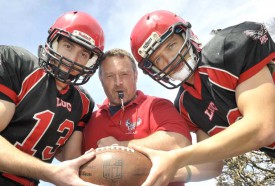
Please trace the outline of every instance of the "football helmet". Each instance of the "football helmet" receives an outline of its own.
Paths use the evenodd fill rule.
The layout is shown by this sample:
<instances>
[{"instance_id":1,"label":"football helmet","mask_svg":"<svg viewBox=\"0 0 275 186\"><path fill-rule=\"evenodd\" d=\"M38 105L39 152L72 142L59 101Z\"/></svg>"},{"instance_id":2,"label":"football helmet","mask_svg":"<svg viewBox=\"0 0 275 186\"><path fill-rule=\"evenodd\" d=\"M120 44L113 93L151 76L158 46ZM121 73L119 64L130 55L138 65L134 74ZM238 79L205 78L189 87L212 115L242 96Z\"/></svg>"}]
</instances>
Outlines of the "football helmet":
<instances>
[{"instance_id":1,"label":"football helmet","mask_svg":"<svg viewBox=\"0 0 275 186\"><path fill-rule=\"evenodd\" d=\"M131 50L134 56L138 63L139 68L141 68L145 74L148 74L151 78L159 83L165 87L169 89L177 88L191 76L197 66L199 59L199 53L201 50L201 45L191 29L191 24L175 14L171 12L163 10L159 10L147 14L142 17L133 28L130 38ZM166 41L174 34L179 34L184 40L183 44L177 54L173 59L167 66L160 70L150 59L153 53ZM179 66L183 61L184 63L183 67L180 73L176 72L174 75L168 75L173 71L179 67ZM187 60L185 56L190 56Z\"/></svg>"},{"instance_id":2,"label":"football helmet","mask_svg":"<svg viewBox=\"0 0 275 186\"><path fill-rule=\"evenodd\" d=\"M57 19L48 31L49 33L45 46L39 46L38 54L39 58L39 64L50 74L60 81L64 83L76 85L81 85L87 82L90 78L96 71L98 67L100 58L103 54L104 44L104 33L101 27L97 21L92 17L90 15L83 12L76 11L72 11L66 13ZM82 47L84 47L89 51L91 51L91 55L89 60L85 66L80 64L65 57L58 53L57 50L58 42L61 37L64 37ZM71 70L78 71L78 75L73 75L69 72L73 71ZM61 69L61 66L65 66L67 70L65 71Z\"/></svg>"}]
</instances>

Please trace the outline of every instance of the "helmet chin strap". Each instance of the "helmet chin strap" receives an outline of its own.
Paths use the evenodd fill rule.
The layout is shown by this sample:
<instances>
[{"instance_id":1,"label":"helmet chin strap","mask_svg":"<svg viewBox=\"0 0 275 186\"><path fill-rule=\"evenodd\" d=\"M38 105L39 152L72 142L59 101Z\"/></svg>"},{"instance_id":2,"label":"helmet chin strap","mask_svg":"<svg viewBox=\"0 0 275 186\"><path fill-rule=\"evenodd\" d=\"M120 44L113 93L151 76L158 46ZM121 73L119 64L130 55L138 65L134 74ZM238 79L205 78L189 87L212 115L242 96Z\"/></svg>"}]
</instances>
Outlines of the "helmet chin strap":
<instances>
[{"instance_id":1,"label":"helmet chin strap","mask_svg":"<svg viewBox=\"0 0 275 186\"><path fill-rule=\"evenodd\" d=\"M189 56L187 60L186 58L186 63L181 70L175 73L170 76L172 80L177 80L182 81L186 80L186 78L190 76L190 74L194 69L197 63L195 59L196 59L196 55L193 53L193 49L191 47L189 51L190 57ZM189 64L189 68L188 66Z\"/></svg>"}]
</instances>

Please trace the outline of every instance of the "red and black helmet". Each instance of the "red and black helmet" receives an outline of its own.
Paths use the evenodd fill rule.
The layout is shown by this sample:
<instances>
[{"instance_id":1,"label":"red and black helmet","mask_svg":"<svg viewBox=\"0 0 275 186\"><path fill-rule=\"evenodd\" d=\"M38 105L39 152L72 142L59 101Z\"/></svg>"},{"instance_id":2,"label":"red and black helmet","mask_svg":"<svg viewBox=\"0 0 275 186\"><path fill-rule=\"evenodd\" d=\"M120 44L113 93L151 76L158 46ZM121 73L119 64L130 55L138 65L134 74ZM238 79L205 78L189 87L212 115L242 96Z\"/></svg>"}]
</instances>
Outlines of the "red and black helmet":
<instances>
[{"instance_id":1,"label":"red and black helmet","mask_svg":"<svg viewBox=\"0 0 275 186\"><path fill-rule=\"evenodd\" d=\"M133 29L131 34L130 39L131 50L133 55L138 63L139 68L140 68L154 80L162 85L167 88L175 88L179 86L183 81L179 82L176 86L174 83L174 80L170 79L168 74L161 70L154 70L158 68L148 59L172 34L178 34L182 36L185 40L183 47L192 48L192 51L196 54L201 51L201 45L198 40L198 39L194 34L191 29L191 24L183 19L177 15L171 12L164 10L159 10L147 14L142 17L136 24ZM190 75L194 72L190 72Z\"/></svg>"},{"instance_id":2,"label":"red and black helmet","mask_svg":"<svg viewBox=\"0 0 275 186\"><path fill-rule=\"evenodd\" d=\"M49 28L49 35L46 43L44 47L40 45L38 54L40 65L49 73L57 79L62 82L70 84L79 85L86 83L95 72L98 67L99 61L103 53L104 47L104 34L103 30L100 25L93 17L86 13L77 11L72 11L66 13L58 18L53 25ZM88 62L85 66L77 63L66 58L58 53L57 50L58 41L62 36L77 44L85 48L92 53ZM65 65L69 68L79 71L79 73L77 76L73 76L69 73L64 71L59 68L61 65ZM59 63L58 65L52 63L53 60Z\"/></svg>"}]
</instances>

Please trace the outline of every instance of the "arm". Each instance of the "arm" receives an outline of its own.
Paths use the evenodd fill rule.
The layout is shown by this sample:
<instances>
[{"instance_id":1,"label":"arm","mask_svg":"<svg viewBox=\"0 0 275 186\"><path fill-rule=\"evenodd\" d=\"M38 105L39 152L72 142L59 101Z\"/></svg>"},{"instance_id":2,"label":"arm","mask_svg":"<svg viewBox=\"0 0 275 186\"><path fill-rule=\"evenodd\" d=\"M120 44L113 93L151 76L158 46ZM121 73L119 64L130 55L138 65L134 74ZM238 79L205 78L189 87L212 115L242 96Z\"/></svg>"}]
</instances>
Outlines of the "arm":
<instances>
[{"instance_id":1,"label":"arm","mask_svg":"<svg viewBox=\"0 0 275 186\"><path fill-rule=\"evenodd\" d=\"M130 147L134 144L150 148L152 149L169 150L186 146L190 144L191 137L189 131L187 124L186 126L184 120L170 101L165 99L159 98L150 97L149 106L146 107L147 113L140 116L138 116L142 118L143 122L146 121L143 125L141 129L137 128L137 135L134 136L135 139L123 138L120 136L111 136L104 138L100 139L97 143L99 147L115 144L123 146L128 146ZM142 135L138 135L144 133L138 130L142 130L147 132ZM143 102L144 105L148 105L148 102Z\"/></svg>"},{"instance_id":2,"label":"arm","mask_svg":"<svg viewBox=\"0 0 275 186\"><path fill-rule=\"evenodd\" d=\"M191 174L190 176L191 176L189 181L192 182L201 181L213 178L214 177L216 177L221 174L223 166L223 161L214 161L212 162L195 165L189 165L190 170ZM186 167L184 167L179 169L174 177L173 181L182 181L186 182L188 178L187 179L188 175ZM197 140L198 142L206 139L210 137L207 134L201 130L199 130L196 132Z\"/></svg>"},{"instance_id":3,"label":"arm","mask_svg":"<svg viewBox=\"0 0 275 186\"><path fill-rule=\"evenodd\" d=\"M190 141L185 137L179 133L163 131L158 131L146 137L141 139L135 139L128 141L120 141L116 140L113 136L109 137L103 138L98 141L98 146L101 147L116 144L122 146L126 146L131 147L133 144L153 149L166 150L170 150L190 145Z\"/></svg>"},{"instance_id":4,"label":"arm","mask_svg":"<svg viewBox=\"0 0 275 186\"><path fill-rule=\"evenodd\" d=\"M81 131L74 131L72 135L61 150L56 156L55 154L55 158L59 160L60 161L70 160L78 157L81 156L81 148L83 135Z\"/></svg>"},{"instance_id":5,"label":"arm","mask_svg":"<svg viewBox=\"0 0 275 186\"><path fill-rule=\"evenodd\" d=\"M190 148L182 149L182 154L178 158L184 158L184 156L191 153L193 154L192 158L187 159L186 162L198 163L229 158L235 156L257 149L270 144L275 141L275 99L275 87L269 71L266 66L257 74L241 84L236 88L236 98L239 109L243 116L244 117L231 125L225 130L214 136L195 145ZM207 154L207 157L202 155Z\"/></svg>"},{"instance_id":6,"label":"arm","mask_svg":"<svg viewBox=\"0 0 275 186\"><path fill-rule=\"evenodd\" d=\"M37 179L41 179L45 181L53 183L57 185L92 185L85 182L81 180L78 176L79 167L94 157L94 153L92 152L86 154L76 159L62 163L58 165L53 165L42 161L21 151L16 148L0 135L0 170L3 172L7 172L13 174L32 178ZM15 105L12 103L6 101L0 100L0 119L1 117L0 126L0 131L4 130L8 125L14 113L15 109Z\"/></svg>"},{"instance_id":7,"label":"arm","mask_svg":"<svg viewBox=\"0 0 275 186\"><path fill-rule=\"evenodd\" d=\"M143 152L149 156L155 166L152 170L147 180L143 186L148 185L166 185L175 173L177 169L185 166L185 165L202 163L224 159L239 155L259 148L270 144L275 141L275 91L275 87L269 71L266 66L261 71L238 86L236 90L236 98L238 106L243 116L244 117L233 124L223 131L207 139L188 147L167 152L158 152L137 147L137 149ZM157 163L159 161L163 163L161 165Z\"/></svg>"}]
</instances>

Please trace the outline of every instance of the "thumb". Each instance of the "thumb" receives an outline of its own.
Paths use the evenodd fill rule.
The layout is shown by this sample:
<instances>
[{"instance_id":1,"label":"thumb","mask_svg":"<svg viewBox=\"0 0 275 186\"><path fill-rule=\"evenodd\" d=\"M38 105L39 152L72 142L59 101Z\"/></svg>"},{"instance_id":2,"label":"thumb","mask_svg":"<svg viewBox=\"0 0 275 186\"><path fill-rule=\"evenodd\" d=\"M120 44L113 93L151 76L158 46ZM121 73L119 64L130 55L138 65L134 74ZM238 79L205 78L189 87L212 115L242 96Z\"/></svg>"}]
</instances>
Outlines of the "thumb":
<instances>
[{"instance_id":1,"label":"thumb","mask_svg":"<svg viewBox=\"0 0 275 186\"><path fill-rule=\"evenodd\" d=\"M148 157L150 157L151 153L153 153L153 150L148 148L136 145L133 144L131 147L135 150L147 156Z\"/></svg>"}]
</instances>

